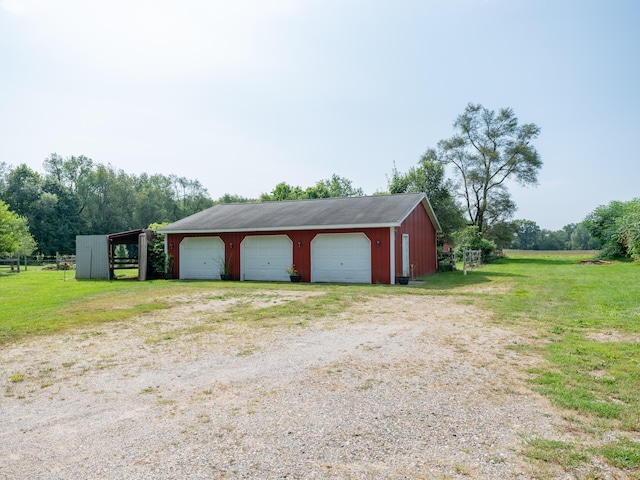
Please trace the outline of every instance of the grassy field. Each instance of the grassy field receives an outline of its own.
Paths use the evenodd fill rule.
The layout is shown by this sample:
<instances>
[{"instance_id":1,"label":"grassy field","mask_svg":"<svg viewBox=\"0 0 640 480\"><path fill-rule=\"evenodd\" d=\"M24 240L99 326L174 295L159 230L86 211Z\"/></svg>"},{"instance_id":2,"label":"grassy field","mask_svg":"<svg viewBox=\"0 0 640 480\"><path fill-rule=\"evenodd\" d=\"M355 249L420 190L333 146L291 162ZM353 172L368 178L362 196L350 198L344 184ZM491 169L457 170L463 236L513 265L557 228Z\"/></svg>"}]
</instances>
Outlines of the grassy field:
<instances>
[{"instance_id":1,"label":"grassy field","mask_svg":"<svg viewBox=\"0 0 640 480\"><path fill-rule=\"evenodd\" d=\"M445 295L459 301L476 303L493 312L493 322L517 330L529 341L511 347L523 355L533 355L541 360L538 367L525 372L531 386L564 411L571 428L572 441L562 442L542 438L528 439L523 454L536 461L557 464L569 470L596 457L626 470L632 478L640 478L640 287L640 265L624 262L605 265L581 265L580 260L593 258L592 252L512 252L504 259L469 271L466 276L459 271L434 275L416 287L301 285L234 282L98 281L75 281L69 271L65 280L63 272L30 270L19 274L0 273L0 344L28 337L109 321L121 321L141 313L169 307L180 296L215 289L227 295L240 295L270 288L315 289L327 293L303 305L294 304L256 312L250 320L258 322L285 322L302 308L310 321L364 296L393 293Z\"/></svg>"},{"instance_id":2,"label":"grassy field","mask_svg":"<svg viewBox=\"0 0 640 480\"><path fill-rule=\"evenodd\" d=\"M226 297L249 295L274 289L317 289L326 294L304 303L292 302L286 307L274 307L254 312L247 318L237 319L254 321L256 325L273 324L280 319L284 324L289 316L300 314L301 310L311 319L320 317L331 311L338 311L345 302L351 302L365 295L383 294L385 290L371 286L303 285L288 283L197 281L170 282L163 280L140 282L135 279L121 279L112 281L86 280L76 281L72 272L30 269L26 272L16 273L0 273L0 345L30 336L47 334L112 321L124 321L142 313L174 306L182 301L189 302L189 295L219 291Z\"/></svg>"},{"instance_id":3,"label":"grassy field","mask_svg":"<svg viewBox=\"0 0 640 480\"><path fill-rule=\"evenodd\" d=\"M591 252L534 252L512 251L503 259L470 271L466 277L457 272L445 273L428 280L423 288L432 293L470 297L495 313L495 322L520 329L530 338L530 342L512 347L525 354L538 355L545 360L544 366L528 371L531 387L545 395L556 405L566 411L566 416L580 440L566 443L542 439L530 440L524 454L532 458L573 467L585 462L593 455L606 458L612 464L630 471L633 478L640 478L640 360L640 265L624 262L602 265L583 265L580 261L592 258ZM469 285L477 285L476 293L457 292L468 289Z\"/></svg>"}]
</instances>

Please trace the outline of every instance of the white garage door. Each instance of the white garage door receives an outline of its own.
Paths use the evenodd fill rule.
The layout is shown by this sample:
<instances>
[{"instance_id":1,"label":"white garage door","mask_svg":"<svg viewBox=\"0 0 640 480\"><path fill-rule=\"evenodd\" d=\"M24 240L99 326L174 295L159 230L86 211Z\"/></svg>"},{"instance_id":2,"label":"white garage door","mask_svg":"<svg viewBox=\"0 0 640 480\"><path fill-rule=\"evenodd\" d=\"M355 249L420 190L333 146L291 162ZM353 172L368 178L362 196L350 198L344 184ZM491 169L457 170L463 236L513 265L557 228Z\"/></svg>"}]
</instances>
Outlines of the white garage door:
<instances>
[{"instance_id":1,"label":"white garage door","mask_svg":"<svg viewBox=\"0 0 640 480\"><path fill-rule=\"evenodd\" d=\"M218 237L188 237L183 239L180 245L180 272L179 274L181 279L220 279L220 274L221 266L224 260L225 250L224 242Z\"/></svg>"},{"instance_id":2,"label":"white garage door","mask_svg":"<svg viewBox=\"0 0 640 480\"><path fill-rule=\"evenodd\" d=\"M289 281L289 277L285 270L292 264L293 253L292 248L292 242L287 235L266 235L264 236L251 236L245 237L241 244L241 280L247 280L270 281Z\"/></svg>"},{"instance_id":3,"label":"white garage door","mask_svg":"<svg viewBox=\"0 0 640 480\"><path fill-rule=\"evenodd\" d=\"M356 233L352 234L319 234L311 241L311 282L362 283L371 283L371 250L370 241L364 234Z\"/></svg>"}]
</instances>

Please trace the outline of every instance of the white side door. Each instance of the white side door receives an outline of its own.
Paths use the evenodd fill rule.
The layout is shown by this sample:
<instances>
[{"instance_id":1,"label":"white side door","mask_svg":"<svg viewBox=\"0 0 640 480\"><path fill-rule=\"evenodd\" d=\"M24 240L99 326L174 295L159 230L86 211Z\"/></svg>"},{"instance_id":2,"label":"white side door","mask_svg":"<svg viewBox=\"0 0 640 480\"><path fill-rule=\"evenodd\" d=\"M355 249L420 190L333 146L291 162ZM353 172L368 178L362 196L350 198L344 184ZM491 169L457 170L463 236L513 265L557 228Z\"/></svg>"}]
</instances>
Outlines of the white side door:
<instances>
[{"instance_id":1,"label":"white side door","mask_svg":"<svg viewBox=\"0 0 640 480\"><path fill-rule=\"evenodd\" d=\"M402 237L402 275L407 277L410 276L409 251L409 234L403 234Z\"/></svg>"}]
</instances>

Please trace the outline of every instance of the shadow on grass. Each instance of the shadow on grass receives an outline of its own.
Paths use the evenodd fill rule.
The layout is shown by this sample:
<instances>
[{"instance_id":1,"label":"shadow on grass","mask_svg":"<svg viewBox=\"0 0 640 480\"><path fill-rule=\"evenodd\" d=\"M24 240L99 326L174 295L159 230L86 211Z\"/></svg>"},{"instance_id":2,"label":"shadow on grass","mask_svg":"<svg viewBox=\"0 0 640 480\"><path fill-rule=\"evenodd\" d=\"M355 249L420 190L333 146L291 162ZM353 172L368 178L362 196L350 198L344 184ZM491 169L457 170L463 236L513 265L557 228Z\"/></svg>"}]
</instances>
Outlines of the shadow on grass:
<instances>
[{"instance_id":1,"label":"shadow on grass","mask_svg":"<svg viewBox=\"0 0 640 480\"><path fill-rule=\"evenodd\" d=\"M547 265L563 265L580 264L580 260L592 260L592 258L544 258L537 257L535 258L506 258L498 260L494 263L498 264L502 264L506 263L516 265L538 265L542 266Z\"/></svg>"},{"instance_id":2,"label":"shadow on grass","mask_svg":"<svg viewBox=\"0 0 640 480\"><path fill-rule=\"evenodd\" d=\"M469 270L465 276L463 271L442 272L420 279L421 283L415 286L418 288L428 290L449 290L457 288L486 284L494 282L500 279L509 278L522 277L522 275L516 274L491 271L485 271L479 269L477 270Z\"/></svg>"}]
</instances>

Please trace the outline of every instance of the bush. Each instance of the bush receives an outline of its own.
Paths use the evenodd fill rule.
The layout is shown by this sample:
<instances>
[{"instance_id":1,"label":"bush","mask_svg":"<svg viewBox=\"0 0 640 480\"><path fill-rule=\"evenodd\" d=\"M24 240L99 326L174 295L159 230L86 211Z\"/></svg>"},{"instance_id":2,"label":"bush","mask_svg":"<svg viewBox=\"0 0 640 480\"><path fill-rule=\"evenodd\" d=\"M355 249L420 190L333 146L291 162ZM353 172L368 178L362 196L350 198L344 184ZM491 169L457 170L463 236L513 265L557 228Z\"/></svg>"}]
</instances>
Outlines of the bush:
<instances>
[{"instance_id":1,"label":"bush","mask_svg":"<svg viewBox=\"0 0 640 480\"><path fill-rule=\"evenodd\" d=\"M496 245L493 241L483 238L479 230L479 226L469 226L456 232L453 236L456 244L455 250L456 260L463 260L463 252L466 250L482 250L482 260L486 262L491 260L496 249Z\"/></svg>"},{"instance_id":2,"label":"bush","mask_svg":"<svg viewBox=\"0 0 640 480\"><path fill-rule=\"evenodd\" d=\"M165 223L163 224L151 224L149 228L150 230L154 231L155 235L152 240L149 241L148 246L148 261L150 268L149 276L158 278L162 277L167 270L169 260L169 256L164 252L165 236L166 235L157 233L156 231L169 223Z\"/></svg>"}]
</instances>

